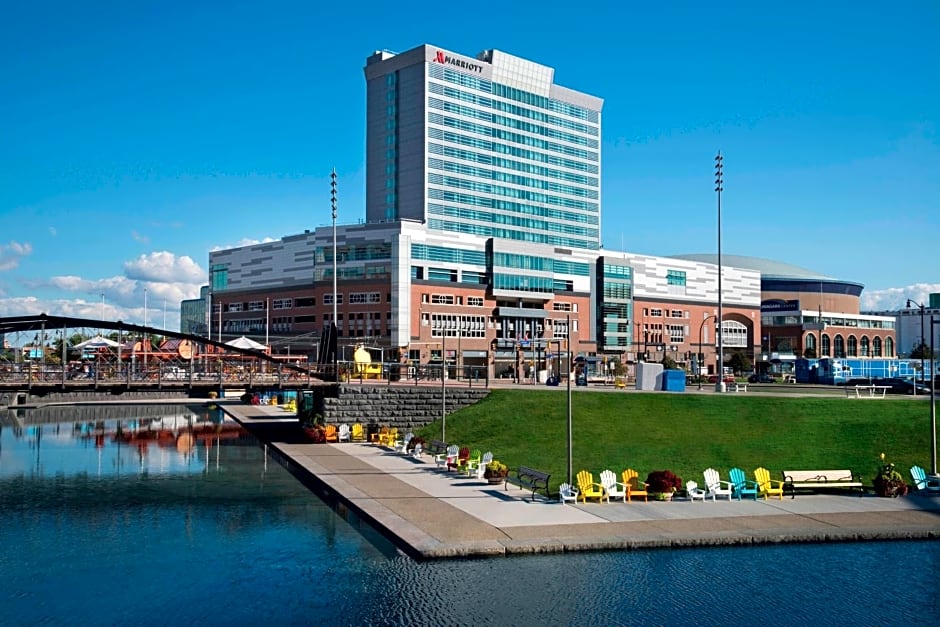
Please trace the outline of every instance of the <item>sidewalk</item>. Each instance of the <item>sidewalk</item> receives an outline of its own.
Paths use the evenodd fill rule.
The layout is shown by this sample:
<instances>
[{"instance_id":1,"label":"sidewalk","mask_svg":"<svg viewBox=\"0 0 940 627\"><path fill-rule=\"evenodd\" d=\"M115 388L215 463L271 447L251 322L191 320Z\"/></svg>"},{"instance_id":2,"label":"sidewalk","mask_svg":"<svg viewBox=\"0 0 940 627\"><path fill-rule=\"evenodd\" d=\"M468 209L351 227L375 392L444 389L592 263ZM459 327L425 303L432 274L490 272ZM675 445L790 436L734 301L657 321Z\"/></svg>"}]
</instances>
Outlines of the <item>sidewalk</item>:
<instances>
[{"instance_id":1,"label":"sidewalk","mask_svg":"<svg viewBox=\"0 0 940 627\"><path fill-rule=\"evenodd\" d=\"M275 407L222 404L223 409L286 457L309 479L335 494L335 498L367 521L412 557L427 559L460 556L679 546L742 545L761 543L940 538L940 499L918 496L894 499L845 495L799 495L796 499L745 501L594 503L571 505L545 499L527 500L531 493L512 486L505 489L439 469L427 455L419 461L372 444L310 444L297 437L296 420Z\"/></svg>"}]
</instances>

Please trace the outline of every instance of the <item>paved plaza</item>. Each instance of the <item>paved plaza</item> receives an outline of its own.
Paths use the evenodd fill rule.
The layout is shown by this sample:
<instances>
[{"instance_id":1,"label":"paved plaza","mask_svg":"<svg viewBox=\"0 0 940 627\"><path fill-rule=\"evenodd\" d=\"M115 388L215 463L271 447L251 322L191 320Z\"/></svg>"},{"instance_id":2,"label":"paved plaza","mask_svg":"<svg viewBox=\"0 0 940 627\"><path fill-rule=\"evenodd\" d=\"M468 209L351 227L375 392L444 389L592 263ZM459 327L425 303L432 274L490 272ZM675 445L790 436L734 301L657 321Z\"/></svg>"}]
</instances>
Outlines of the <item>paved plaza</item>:
<instances>
[{"instance_id":1,"label":"paved plaza","mask_svg":"<svg viewBox=\"0 0 940 627\"><path fill-rule=\"evenodd\" d=\"M741 545L760 543L940 538L940 498L917 495L894 499L852 495L798 495L795 499L695 501L565 504L542 497L531 500L531 492L494 485L439 468L430 456L415 459L373 444L312 444L297 438L296 419L277 407L224 404L224 410L251 429L290 462L300 474L336 497L336 501L373 525L407 553L418 558L678 546Z\"/></svg>"}]
</instances>

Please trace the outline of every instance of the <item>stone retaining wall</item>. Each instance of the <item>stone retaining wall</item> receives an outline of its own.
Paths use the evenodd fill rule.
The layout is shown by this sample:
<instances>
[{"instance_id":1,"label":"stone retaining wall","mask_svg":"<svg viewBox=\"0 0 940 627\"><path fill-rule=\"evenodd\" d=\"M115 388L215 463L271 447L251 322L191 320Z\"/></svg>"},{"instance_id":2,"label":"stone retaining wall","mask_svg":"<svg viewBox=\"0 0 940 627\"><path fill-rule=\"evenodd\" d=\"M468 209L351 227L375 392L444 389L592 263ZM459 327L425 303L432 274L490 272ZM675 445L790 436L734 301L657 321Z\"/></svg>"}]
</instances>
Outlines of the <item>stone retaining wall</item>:
<instances>
[{"instance_id":1,"label":"stone retaining wall","mask_svg":"<svg viewBox=\"0 0 940 627\"><path fill-rule=\"evenodd\" d=\"M442 414L441 389L427 386L390 386L386 385L366 386L341 385L337 398L323 397L322 412L327 422L334 423L373 422L401 428L417 428L428 424L440 418ZM446 390L444 406L448 414L478 402L489 394L489 389L481 387L474 388L449 386Z\"/></svg>"}]
</instances>

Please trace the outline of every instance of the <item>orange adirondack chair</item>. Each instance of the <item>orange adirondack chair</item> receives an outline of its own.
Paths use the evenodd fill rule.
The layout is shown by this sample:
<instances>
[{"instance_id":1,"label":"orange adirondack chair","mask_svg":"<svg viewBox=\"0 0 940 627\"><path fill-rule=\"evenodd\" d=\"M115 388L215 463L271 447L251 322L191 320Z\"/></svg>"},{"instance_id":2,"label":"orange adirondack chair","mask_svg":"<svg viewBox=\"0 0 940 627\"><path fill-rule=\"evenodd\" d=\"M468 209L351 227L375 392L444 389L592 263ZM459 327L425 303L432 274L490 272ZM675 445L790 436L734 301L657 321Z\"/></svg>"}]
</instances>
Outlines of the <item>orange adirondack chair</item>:
<instances>
[{"instance_id":1,"label":"orange adirondack chair","mask_svg":"<svg viewBox=\"0 0 940 627\"><path fill-rule=\"evenodd\" d=\"M325 431L325 441L329 443L330 442L338 442L338 435L336 426L332 424L327 424L324 429Z\"/></svg>"},{"instance_id":2,"label":"orange adirondack chair","mask_svg":"<svg viewBox=\"0 0 940 627\"><path fill-rule=\"evenodd\" d=\"M644 501L648 500L647 484L640 481L636 470L628 468L622 472L622 482L626 487L626 500L631 501L633 496L642 497Z\"/></svg>"}]
</instances>

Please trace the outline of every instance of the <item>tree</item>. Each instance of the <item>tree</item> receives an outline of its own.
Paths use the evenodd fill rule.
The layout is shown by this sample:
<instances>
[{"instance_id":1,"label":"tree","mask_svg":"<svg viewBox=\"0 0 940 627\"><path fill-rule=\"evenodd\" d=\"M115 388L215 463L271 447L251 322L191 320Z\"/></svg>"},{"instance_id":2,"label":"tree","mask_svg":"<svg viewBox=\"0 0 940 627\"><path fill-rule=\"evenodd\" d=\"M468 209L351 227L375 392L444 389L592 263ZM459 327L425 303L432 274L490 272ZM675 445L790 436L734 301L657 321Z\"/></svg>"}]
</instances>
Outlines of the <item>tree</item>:
<instances>
[{"instance_id":1,"label":"tree","mask_svg":"<svg viewBox=\"0 0 940 627\"><path fill-rule=\"evenodd\" d=\"M928 345L922 341L919 345L915 345L909 354L909 358L916 359L933 359L933 353Z\"/></svg>"},{"instance_id":2,"label":"tree","mask_svg":"<svg viewBox=\"0 0 940 627\"><path fill-rule=\"evenodd\" d=\"M738 373L749 372L752 368L752 363L742 351L734 351L730 357L729 364L733 371Z\"/></svg>"},{"instance_id":3,"label":"tree","mask_svg":"<svg viewBox=\"0 0 940 627\"><path fill-rule=\"evenodd\" d=\"M817 357L816 349L812 347L806 347L803 352L803 357L809 359L813 359Z\"/></svg>"},{"instance_id":4,"label":"tree","mask_svg":"<svg viewBox=\"0 0 940 627\"><path fill-rule=\"evenodd\" d=\"M662 361L663 368L666 370L670 370L677 369L677 365L675 361L671 356L665 355Z\"/></svg>"}]
</instances>

